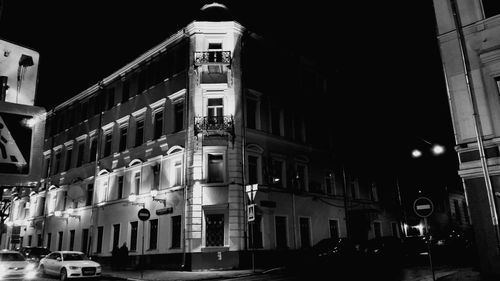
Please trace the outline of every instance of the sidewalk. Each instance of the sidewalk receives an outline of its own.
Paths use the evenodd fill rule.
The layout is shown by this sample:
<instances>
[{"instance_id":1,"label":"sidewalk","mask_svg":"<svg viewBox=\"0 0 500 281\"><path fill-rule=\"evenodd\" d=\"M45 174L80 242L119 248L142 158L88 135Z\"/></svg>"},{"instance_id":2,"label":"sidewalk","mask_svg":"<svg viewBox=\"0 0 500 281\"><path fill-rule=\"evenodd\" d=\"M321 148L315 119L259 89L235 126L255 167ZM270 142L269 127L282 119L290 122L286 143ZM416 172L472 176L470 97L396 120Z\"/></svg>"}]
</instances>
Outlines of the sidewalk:
<instances>
[{"instance_id":1,"label":"sidewalk","mask_svg":"<svg viewBox=\"0 0 500 281\"><path fill-rule=\"evenodd\" d=\"M167 281L190 280L206 280L224 278L233 278L246 276L263 273L263 270L256 269L254 273L251 269L245 270L218 270L196 271L182 271L160 270L144 270L141 274L141 270L130 270L112 271L109 269L104 268L102 275L104 277L119 280L143 280L152 281L163 280Z\"/></svg>"}]
</instances>

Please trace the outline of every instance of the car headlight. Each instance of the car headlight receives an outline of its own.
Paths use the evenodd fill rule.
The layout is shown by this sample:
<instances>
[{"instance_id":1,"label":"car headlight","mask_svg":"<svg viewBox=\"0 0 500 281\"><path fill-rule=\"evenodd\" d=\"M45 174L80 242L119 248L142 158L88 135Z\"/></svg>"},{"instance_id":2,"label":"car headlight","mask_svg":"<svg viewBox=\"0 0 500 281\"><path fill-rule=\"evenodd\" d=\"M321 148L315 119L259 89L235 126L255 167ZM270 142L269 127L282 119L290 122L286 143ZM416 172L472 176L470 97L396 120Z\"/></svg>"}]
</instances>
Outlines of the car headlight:
<instances>
[{"instance_id":1,"label":"car headlight","mask_svg":"<svg viewBox=\"0 0 500 281\"><path fill-rule=\"evenodd\" d=\"M26 271L30 271L35 270L35 265L36 264L30 263L26 266L25 270L26 268Z\"/></svg>"},{"instance_id":2,"label":"car headlight","mask_svg":"<svg viewBox=\"0 0 500 281\"><path fill-rule=\"evenodd\" d=\"M80 268L76 266L69 266L69 269L72 270L77 270Z\"/></svg>"}]
</instances>

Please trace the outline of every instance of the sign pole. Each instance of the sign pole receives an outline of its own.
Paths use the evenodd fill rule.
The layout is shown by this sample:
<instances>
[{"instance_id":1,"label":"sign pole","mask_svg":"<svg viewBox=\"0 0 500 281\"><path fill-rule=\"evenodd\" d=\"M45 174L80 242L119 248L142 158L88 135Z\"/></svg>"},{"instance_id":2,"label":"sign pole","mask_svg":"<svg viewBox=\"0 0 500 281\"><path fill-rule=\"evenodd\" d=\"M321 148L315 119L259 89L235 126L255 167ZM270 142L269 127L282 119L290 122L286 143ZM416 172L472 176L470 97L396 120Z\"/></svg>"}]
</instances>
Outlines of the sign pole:
<instances>
[{"instance_id":1,"label":"sign pole","mask_svg":"<svg viewBox=\"0 0 500 281\"><path fill-rule=\"evenodd\" d=\"M143 227L142 232L142 247L141 262L141 279L143 279L143 274L144 268L143 270L144 262L144 240L145 226L145 222L143 219L142 224Z\"/></svg>"},{"instance_id":2,"label":"sign pole","mask_svg":"<svg viewBox=\"0 0 500 281\"><path fill-rule=\"evenodd\" d=\"M432 202L429 198L425 197L418 197L414 202L414 210L417 216L424 218L425 235L427 238L427 242L426 240L428 251L429 261L430 267L432 274L433 279L431 280L435 281L435 276L432 259L431 247L430 243L431 243L429 232L427 217L428 217L433 213L434 207Z\"/></svg>"},{"instance_id":3,"label":"sign pole","mask_svg":"<svg viewBox=\"0 0 500 281\"><path fill-rule=\"evenodd\" d=\"M430 237L428 227L427 217L424 217L424 223L426 234L428 238L427 244L428 246L429 259L430 267L432 274L433 281L435 281L435 274L433 266L431 250L431 247L430 242L431 244Z\"/></svg>"}]
</instances>

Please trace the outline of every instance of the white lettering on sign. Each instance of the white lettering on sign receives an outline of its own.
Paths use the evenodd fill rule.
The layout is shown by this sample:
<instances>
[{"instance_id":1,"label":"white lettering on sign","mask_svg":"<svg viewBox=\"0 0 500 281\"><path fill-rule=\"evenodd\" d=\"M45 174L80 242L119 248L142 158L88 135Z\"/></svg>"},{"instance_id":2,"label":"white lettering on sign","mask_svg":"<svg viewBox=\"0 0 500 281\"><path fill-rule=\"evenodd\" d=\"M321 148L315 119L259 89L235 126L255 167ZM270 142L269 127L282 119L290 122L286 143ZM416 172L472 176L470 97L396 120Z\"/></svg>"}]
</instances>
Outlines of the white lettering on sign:
<instances>
[{"instance_id":1,"label":"white lettering on sign","mask_svg":"<svg viewBox=\"0 0 500 281\"><path fill-rule=\"evenodd\" d=\"M422 210L429 209L432 207L428 204L424 205L420 205L416 206L417 211L418 210Z\"/></svg>"}]
</instances>

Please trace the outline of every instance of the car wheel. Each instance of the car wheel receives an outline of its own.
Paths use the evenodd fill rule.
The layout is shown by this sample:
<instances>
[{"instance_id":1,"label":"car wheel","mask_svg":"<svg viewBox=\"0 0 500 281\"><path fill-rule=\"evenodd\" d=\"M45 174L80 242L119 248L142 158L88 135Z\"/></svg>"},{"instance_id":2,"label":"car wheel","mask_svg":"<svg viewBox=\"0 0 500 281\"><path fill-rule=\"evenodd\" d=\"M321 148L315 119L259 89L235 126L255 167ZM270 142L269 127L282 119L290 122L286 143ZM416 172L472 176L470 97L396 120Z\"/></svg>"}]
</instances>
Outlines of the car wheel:
<instances>
[{"instance_id":1,"label":"car wheel","mask_svg":"<svg viewBox=\"0 0 500 281\"><path fill-rule=\"evenodd\" d=\"M61 271L60 278L61 281L65 281L68 280L67 272L65 268L64 267Z\"/></svg>"},{"instance_id":2,"label":"car wheel","mask_svg":"<svg viewBox=\"0 0 500 281\"><path fill-rule=\"evenodd\" d=\"M40 265L39 268L39 272L42 277L46 276L46 273L43 265Z\"/></svg>"}]
</instances>

